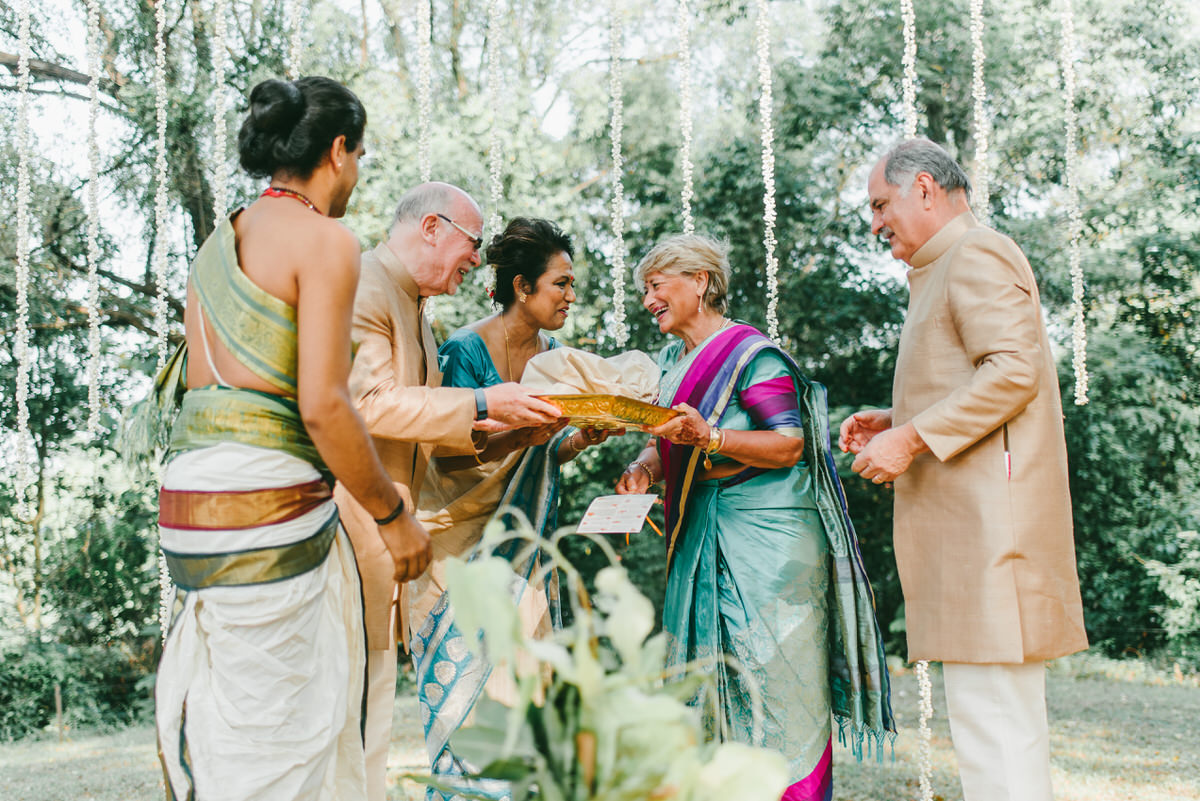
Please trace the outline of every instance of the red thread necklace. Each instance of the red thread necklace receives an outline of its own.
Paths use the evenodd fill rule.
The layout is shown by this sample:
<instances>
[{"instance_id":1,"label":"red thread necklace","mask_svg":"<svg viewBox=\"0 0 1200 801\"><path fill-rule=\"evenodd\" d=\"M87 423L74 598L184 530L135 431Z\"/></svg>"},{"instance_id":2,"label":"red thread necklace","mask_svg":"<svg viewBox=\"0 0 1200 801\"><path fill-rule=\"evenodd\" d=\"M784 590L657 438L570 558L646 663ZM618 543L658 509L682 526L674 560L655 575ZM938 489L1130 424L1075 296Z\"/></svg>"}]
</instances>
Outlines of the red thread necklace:
<instances>
[{"instance_id":1,"label":"red thread necklace","mask_svg":"<svg viewBox=\"0 0 1200 801\"><path fill-rule=\"evenodd\" d=\"M314 203L301 193L291 189L271 186L263 191L262 196L267 197L288 197L296 200L302 203L310 209L319 214L323 214L315 205Z\"/></svg>"}]
</instances>

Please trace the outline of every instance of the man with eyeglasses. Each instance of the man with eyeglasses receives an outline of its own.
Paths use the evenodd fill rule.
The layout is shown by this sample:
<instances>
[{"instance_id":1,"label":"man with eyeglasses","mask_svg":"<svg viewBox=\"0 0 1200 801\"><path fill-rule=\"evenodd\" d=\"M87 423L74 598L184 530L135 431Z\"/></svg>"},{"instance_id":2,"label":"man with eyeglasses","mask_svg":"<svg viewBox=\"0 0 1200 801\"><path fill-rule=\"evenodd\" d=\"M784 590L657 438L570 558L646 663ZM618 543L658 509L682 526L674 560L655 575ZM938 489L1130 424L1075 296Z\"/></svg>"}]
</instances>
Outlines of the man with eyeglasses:
<instances>
[{"instance_id":1,"label":"man with eyeglasses","mask_svg":"<svg viewBox=\"0 0 1200 801\"><path fill-rule=\"evenodd\" d=\"M477 203L461 189L445 183L425 183L405 193L399 201L387 240L363 255L354 311L352 339L357 349L349 382L350 393L368 428L383 464L394 481L407 487L415 507L430 456L477 453L480 433L553 422L559 415L557 408L535 397L513 382L476 390L440 386L434 337L423 312L428 297L455 293L469 271L481 265L482 217ZM368 652L368 694L365 728L368 801L384 801L397 665L397 632L402 631L400 589L392 578L391 556L378 545L377 522L339 486L334 492L344 525L354 545L362 581Z\"/></svg>"}]
</instances>

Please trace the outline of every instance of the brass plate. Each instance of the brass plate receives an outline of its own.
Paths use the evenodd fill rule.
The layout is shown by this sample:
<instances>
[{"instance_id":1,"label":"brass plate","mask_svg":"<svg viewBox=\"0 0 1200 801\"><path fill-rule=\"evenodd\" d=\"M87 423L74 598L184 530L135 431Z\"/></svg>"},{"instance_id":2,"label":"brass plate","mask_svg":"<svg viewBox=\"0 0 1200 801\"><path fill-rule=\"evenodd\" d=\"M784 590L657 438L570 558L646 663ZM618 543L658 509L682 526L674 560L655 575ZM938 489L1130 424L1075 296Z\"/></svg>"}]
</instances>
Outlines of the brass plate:
<instances>
[{"instance_id":1,"label":"brass plate","mask_svg":"<svg viewBox=\"0 0 1200 801\"><path fill-rule=\"evenodd\" d=\"M681 412L619 395L601 394L579 394L575 395L543 395L539 397L559 407L573 426L609 429L643 426L652 427L660 425L681 414Z\"/></svg>"}]
</instances>

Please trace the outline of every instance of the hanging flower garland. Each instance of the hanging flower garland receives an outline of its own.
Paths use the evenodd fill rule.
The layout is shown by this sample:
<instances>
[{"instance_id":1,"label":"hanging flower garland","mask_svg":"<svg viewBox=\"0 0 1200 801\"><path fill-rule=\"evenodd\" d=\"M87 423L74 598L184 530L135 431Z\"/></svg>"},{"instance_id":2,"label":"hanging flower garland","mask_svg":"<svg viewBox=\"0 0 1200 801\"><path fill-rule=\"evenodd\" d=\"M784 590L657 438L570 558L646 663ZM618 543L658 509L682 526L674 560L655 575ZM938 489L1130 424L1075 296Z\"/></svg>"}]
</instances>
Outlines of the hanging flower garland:
<instances>
[{"instance_id":1,"label":"hanging flower garland","mask_svg":"<svg viewBox=\"0 0 1200 801\"><path fill-rule=\"evenodd\" d=\"M1076 110L1076 77L1074 65L1075 43L1074 19L1072 0L1063 0L1062 19L1061 63L1064 92L1066 187L1067 193L1069 245L1068 251L1069 269L1072 287L1072 316L1073 368L1075 379L1074 401L1076 405L1085 405L1088 401L1088 376L1086 360L1087 338L1084 304L1084 283L1081 256L1082 214L1080 206L1078 183L1078 155L1077 151L1078 125Z\"/></svg>"},{"instance_id":2,"label":"hanging flower garland","mask_svg":"<svg viewBox=\"0 0 1200 801\"><path fill-rule=\"evenodd\" d=\"M695 231L691 203L694 193L693 177L692 146L693 121L692 114L692 82L690 32L690 14L687 0L678 0L676 18L679 58L680 116L680 133L681 137L680 158L682 179L681 202L683 233L691 234Z\"/></svg>"},{"instance_id":3,"label":"hanging flower garland","mask_svg":"<svg viewBox=\"0 0 1200 801\"><path fill-rule=\"evenodd\" d=\"M301 0L287 0L285 16L285 23L289 36L289 44L285 61L285 77L294 81L299 75L300 62L302 51L302 27L300 23L301 15Z\"/></svg>"},{"instance_id":4,"label":"hanging flower garland","mask_svg":"<svg viewBox=\"0 0 1200 801\"><path fill-rule=\"evenodd\" d=\"M990 126L986 111L986 87L984 79L985 52L983 42L984 21L983 10L984 0L971 0L970 13L971 17L970 26L973 54L973 74L972 87L975 148L975 169L974 184L976 202L973 204L980 219L986 221L990 212L990 175L988 161Z\"/></svg>"},{"instance_id":5,"label":"hanging flower garland","mask_svg":"<svg viewBox=\"0 0 1200 801\"><path fill-rule=\"evenodd\" d=\"M224 217L228 204L227 171L226 167L227 139L225 84L227 69L226 61L227 52L227 9L226 0L214 0L213 11L213 40L212 45L213 89L212 101L213 107L215 179L213 193L213 207L214 223Z\"/></svg>"},{"instance_id":6,"label":"hanging flower garland","mask_svg":"<svg viewBox=\"0 0 1200 801\"><path fill-rule=\"evenodd\" d=\"M629 332L625 317L625 292L626 270L625 262L622 134L623 130L623 80L621 56L623 49L623 8L620 0L613 0L610 9L610 65L609 79L611 118L610 122L612 190L611 201L611 224L614 237L611 276L613 288L612 328L618 348L623 347L628 340Z\"/></svg>"},{"instance_id":7,"label":"hanging flower garland","mask_svg":"<svg viewBox=\"0 0 1200 801\"><path fill-rule=\"evenodd\" d=\"M431 173L431 151L430 147L432 104L432 0L421 4L418 19L418 161L421 182L430 181Z\"/></svg>"},{"instance_id":8,"label":"hanging flower garland","mask_svg":"<svg viewBox=\"0 0 1200 801\"><path fill-rule=\"evenodd\" d=\"M762 150L761 168L764 185L764 247L766 258L768 336L775 341L779 339L778 314L778 265L775 233L776 213L775 160L773 145L774 135L772 117L773 106L770 31L767 0L756 0L756 47L758 59L758 74L760 90L759 104Z\"/></svg>"},{"instance_id":9,"label":"hanging flower garland","mask_svg":"<svg viewBox=\"0 0 1200 801\"><path fill-rule=\"evenodd\" d=\"M919 728L918 735L919 795L920 801L933 801L932 780L931 744L932 733L929 724L933 714L932 699L932 687L929 674L929 661L919 659L914 666L918 682L919 696ZM904 52L902 58L902 105L905 139L916 138L917 129L916 88L916 40L915 15L912 0L901 0L901 13L903 21Z\"/></svg>"},{"instance_id":10,"label":"hanging flower garland","mask_svg":"<svg viewBox=\"0 0 1200 801\"><path fill-rule=\"evenodd\" d=\"M491 128L489 134L489 210L488 229L497 233L502 225L499 210L502 194L503 143L501 135L501 108L500 97L503 78L500 65L500 40L503 21L500 0L489 0L488 5L487 40L487 60L489 104L492 110Z\"/></svg>"},{"instance_id":11,"label":"hanging flower garland","mask_svg":"<svg viewBox=\"0 0 1200 801\"><path fill-rule=\"evenodd\" d=\"M89 106L87 135L89 166L87 190L85 194L87 221L87 281L86 300L88 316L88 361L87 368L88 404L87 433L94 437L100 433L100 414L99 371L100 367L99 292L99 149L97 127L99 104L99 82L101 69L99 7L98 0L87 0L87 53L89 72Z\"/></svg>"},{"instance_id":12,"label":"hanging flower garland","mask_svg":"<svg viewBox=\"0 0 1200 801\"><path fill-rule=\"evenodd\" d=\"M916 672L919 688L919 735L918 739L919 789L919 801L933 801L932 778L931 744L932 734L929 724L933 714L932 699L932 687L930 678L928 661L921 660L916 663Z\"/></svg>"},{"instance_id":13,"label":"hanging flower garland","mask_svg":"<svg viewBox=\"0 0 1200 801\"><path fill-rule=\"evenodd\" d=\"M35 514L27 495L34 481L31 466L32 439L29 427L28 392L32 357L30 342L28 293L29 287L30 231L29 210L31 203L29 98L31 43L31 0L18 0L18 65L17 75L18 103L15 146L18 155L16 221L16 323L14 352L17 362L16 391L17 439L16 449L17 471L15 484L16 516L23 521L31 520Z\"/></svg>"},{"instance_id":14,"label":"hanging flower garland","mask_svg":"<svg viewBox=\"0 0 1200 801\"><path fill-rule=\"evenodd\" d=\"M916 68L916 39L915 12L912 0L900 0L904 47L902 59L902 99L904 114L904 135L907 140L917 136L916 86L917 79Z\"/></svg>"},{"instance_id":15,"label":"hanging flower garland","mask_svg":"<svg viewBox=\"0 0 1200 801\"><path fill-rule=\"evenodd\" d=\"M167 327L167 235L167 144L166 139L167 123L166 60L165 32L166 28L166 0L155 0L155 70L154 81L156 121L155 191L154 200L155 241L152 259L156 290L153 306L154 314L153 326L157 345L157 369L161 369L165 363L168 348Z\"/></svg>"}]
</instances>

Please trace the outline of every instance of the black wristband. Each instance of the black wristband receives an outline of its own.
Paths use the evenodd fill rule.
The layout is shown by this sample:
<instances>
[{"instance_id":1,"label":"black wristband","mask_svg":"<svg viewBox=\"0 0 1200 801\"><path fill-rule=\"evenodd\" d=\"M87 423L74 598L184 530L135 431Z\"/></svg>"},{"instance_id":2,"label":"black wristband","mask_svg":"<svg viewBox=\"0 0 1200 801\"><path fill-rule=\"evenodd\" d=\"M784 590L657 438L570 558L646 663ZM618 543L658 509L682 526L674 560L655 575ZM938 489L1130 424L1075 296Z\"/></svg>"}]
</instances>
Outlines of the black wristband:
<instances>
[{"instance_id":1,"label":"black wristband","mask_svg":"<svg viewBox=\"0 0 1200 801\"><path fill-rule=\"evenodd\" d=\"M383 518L375 518L374 520L378 526L386 525L392 522L405 512L405 504L403 498L400 498L396 506L389 515Z\"/></svg>"},{"instance_id":2,"label":"black wristband","mask_svg":"<svg viewBox=\"0 0 1200 801\"><path fill-rule=\"evenodd\" d=\"M487 418L488 414L487 404L485 392L483 388L475 388L475 420L482 420Z\"/></svg>"}]
</instances>

